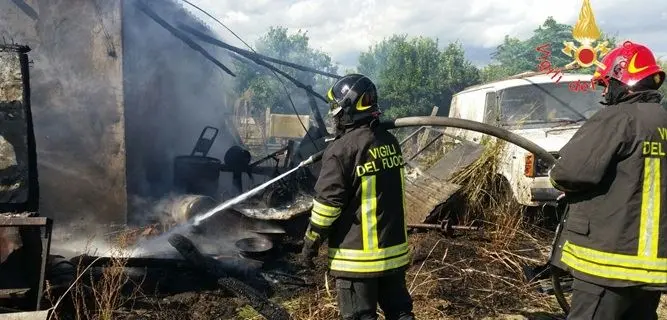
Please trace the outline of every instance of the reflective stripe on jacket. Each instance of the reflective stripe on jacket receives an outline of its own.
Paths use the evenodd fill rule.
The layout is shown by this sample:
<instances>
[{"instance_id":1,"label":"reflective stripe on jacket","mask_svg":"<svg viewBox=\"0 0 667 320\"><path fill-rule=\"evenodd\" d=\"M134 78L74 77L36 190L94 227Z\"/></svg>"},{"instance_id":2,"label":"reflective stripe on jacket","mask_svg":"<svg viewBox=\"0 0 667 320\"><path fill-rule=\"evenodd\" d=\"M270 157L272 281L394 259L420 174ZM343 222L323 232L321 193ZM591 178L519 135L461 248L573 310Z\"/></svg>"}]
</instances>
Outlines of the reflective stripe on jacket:
<instances>
[{"instance_id":1,"label":"reflective stripe on jacket","mask_svg":"<svg viewBox=\"0 0 667 320\"><path fill-rule=\"evenodd\" d=\"M380 276L406 266L410 261L405 218L404 197L404 164L399 144L395 137L386 130L364 126L351 130L329 144L323 156L320 174L315 187L316 195L311 213L309 232L305 235L314 240L325 230L328 237L328 246L329 268L333 276L350 277L365 277Z\"/></svg>"},{"instance_id":2,"label":"reflective stripe on jacket","mask_svg":"<svg viewBox=\"0 0 667 320\"><path fill-rule=\"evenodd\" d=\"M575 277L604 286L623 286L644 285L661 287L667 285L667 208L664 203L667 192L667 112L658 103L628 103L604 108L587 121L560 152L561 157L551 171L551 178L555 187L566 192L569 205L569 213L563 232L564 242L561 259L571 270Z\"/></svg>"}]
</instances>

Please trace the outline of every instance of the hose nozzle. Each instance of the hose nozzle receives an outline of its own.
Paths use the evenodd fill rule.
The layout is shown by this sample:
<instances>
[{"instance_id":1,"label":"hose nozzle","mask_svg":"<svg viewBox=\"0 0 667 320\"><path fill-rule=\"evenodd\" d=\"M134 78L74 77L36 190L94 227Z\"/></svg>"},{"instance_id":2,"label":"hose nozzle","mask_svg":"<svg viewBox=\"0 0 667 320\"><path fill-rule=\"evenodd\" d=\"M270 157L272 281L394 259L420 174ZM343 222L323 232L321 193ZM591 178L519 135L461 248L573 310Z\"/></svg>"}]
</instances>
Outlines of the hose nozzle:
<instances>
[{"instance_id":1,"label":"hose nozzle","mask_svg":"<svg viewBox=\"0 0 667 320\"><path fill-rule=\"evenodd\" d=\"M300 163L299 166L300 167L306 166L318 161L321 160L323 154L323 150L312 155L308 158Z\"/></svg>"},{"instance_id":2,"label":"hose nozzle","mask_svg":"<svg viewBox=\"0 0 667 320\"><path fill-rule=\"evenodd\" d=\"M315 162L313 156L311 156L305 160L301 162L299 166L301 167L304 166L309 165Z\"/></svg>"}]
</instances>

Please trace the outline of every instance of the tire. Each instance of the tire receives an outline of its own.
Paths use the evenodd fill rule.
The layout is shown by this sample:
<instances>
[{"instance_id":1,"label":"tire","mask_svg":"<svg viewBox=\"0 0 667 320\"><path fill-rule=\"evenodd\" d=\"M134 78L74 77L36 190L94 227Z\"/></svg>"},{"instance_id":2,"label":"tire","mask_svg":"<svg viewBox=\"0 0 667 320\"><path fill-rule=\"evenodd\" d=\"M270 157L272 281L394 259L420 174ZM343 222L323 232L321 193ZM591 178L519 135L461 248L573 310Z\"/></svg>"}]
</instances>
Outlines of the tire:
<instances>
[{"instance_id":1,"label":"tire","mask_svg":"<svg viewBox=\"0 0 667 320\"><path fill-rule=\"evenodd\" d=\"M566 316L569 314L571 305L570 302L570 297L568 293L563 286L563 282L567 282L569 280L573 277L568 273L563 271L556 268L552 268L551 277L551 281L554 292L554 295L559 305L563 311Z\"/></svg>"},{"instance_id":2,"label":"tire","mask_svg":"<svg viewBox=\"0 0 667 320\"><path fill-rule=\"evenodd\" d=\"M554 265L550 265L551 282L557 302L566 316L569 314L571 305L568 293L571 291L571 285L573 278L570 273ZM564 226L564 222L567 216L567 203L563 201L559 201L556 210L557 219L560 221L555 230L556 234L552 243L552 252L549 254L552 255L555 250ZM569 282L570 286L563 286Z\"/></svg>"}]
</instances>

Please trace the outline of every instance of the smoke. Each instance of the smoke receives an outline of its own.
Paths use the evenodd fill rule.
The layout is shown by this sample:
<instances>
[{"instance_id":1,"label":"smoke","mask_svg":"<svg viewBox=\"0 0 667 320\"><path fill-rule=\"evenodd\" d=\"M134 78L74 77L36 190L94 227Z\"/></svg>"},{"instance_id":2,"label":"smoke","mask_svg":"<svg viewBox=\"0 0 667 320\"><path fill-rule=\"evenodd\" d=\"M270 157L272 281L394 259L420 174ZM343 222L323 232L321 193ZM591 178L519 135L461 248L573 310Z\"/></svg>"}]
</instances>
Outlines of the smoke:
<instances>
[{"instance_id":1,"label":"smoke","mask_svg":"<svg viewBox=\"0 0 667 320\"><path fill-rule=\"evenodd\" d=\"M50 250L50 254L55 255L60 255L69 258L84 254L94 256L118 256L116 257L131 256L134 254L134 249L122 245L118 240L119 236L125 232L123 226L104 225L96 224L90 225L73 222L74 223L66 223L54 224Z\"/></svg>"},{"instance_id":2,"label":"smoke","mask_svg":"<svg viewBox=\"0 0 667 320\"><path fill-rule=\"evenodd\" d=\"M222 160L228 148L239 142L232 120L237 95L233 89L234 79L136 7L137 0L112 1L92 0L35 0L31 1L0 1L0 36L30 46L32 103L38 154L40 189L40 214L55 219L53 252L112 254L119 247L108 239L113 231L111 225L129 222L140 224L172 221L174 217L167 208L176 200L172 196L174 156L190 154L202 129L207 125L219 128L220 132L208 155ZM232 249L234 241L249 235L241 225L227 221L201 235L193 235L207 251L225 253ZM160 18L174 26L184 24L207 33L213 32L175 0L144 1ZM226 67L235 67L228 53L222 49L197 42ZM160 252L167 244L166 238L151 243L141 242L145 252ZM230 173L221 173L219 195L233 189ZM305 113L308 103L303 95L293 102Z\"/></svg>"},{"instance_id":3,"label":"smoke","mask_svg":"<svg viewBox=\"0 0 667 320\"><path fill-rule=\"evenodd\" d=\"M195 228L189 222L178 226L161 235L154 238L140 240L136 245L133 254L136 256L143 256L165 258L174 258L180 256L176 250L167 241L169 237L175 233L181 234L187 237L195 243L200 251L205 254L220 256L232 256L237 254L238 250L235 245L236 241L246 238L258 236L252 231L267 228L266 222L256 221L251 220L235 210L226 210L213 216L204 223Z\"/></svg>"},{"instance_id":4,"label":"smoke","mask_svg":"<svg viewBox=\"0 0 667 320\"><path fill-rule=\"evenodd\" d=\"M174 36L136 7L136 0L114 1L90 0L36 0L32 1L0 1L0 37L30 46L33 117L37 142L41 196L41 214L54 218L57 224L75 221L82 223L125 223L128 216L131 221L143 223L147 214L145 202L158 201L168 195L172 186L172 163L175 156L190 153L201 130L208 125L222 129L209 155L221 159L225 151L237 141L234 128L230 126L235 96L232 90L234 78L222 72L217 66ZM207 33L211 32L208 27L185 10L179 1L169 0L143 1L165 21L173 25L182 23ZM218 48L201 44L209 53L228 67L233 67L227 53ZM229 174L221 174L221 192L232 188Z\"/></svg>"},{"instance_id":5,"label":"smoke","mask_svg":"<svg viewBox=\"0 0 667 320\"><path fill-rule=\"evenodd\" d=\"M225 151L235 143L235 128L230 127L235 97L233 90L234 78L223 72L213 63L187 45L137 7L138 0L127 0L123 5L124 75L125 123L127 162L127 188L131 206L130 215L134 222L142 223L145 216L143 209L134 205L147 199L155 201L167 197L173 186L173 160L176 156L190 154L201 131L206 125L222 129L208 155L222 160ZM162 20L174 26L180 23L186 24L203 32L210 32L208 27L195 18L178 3L170 0L144 1ZM217 48L200 44L208 52L228 67L233 67L227 53ZM220 193L232 188L229 174L220 174Z\"/></svg>"}]
</instances>

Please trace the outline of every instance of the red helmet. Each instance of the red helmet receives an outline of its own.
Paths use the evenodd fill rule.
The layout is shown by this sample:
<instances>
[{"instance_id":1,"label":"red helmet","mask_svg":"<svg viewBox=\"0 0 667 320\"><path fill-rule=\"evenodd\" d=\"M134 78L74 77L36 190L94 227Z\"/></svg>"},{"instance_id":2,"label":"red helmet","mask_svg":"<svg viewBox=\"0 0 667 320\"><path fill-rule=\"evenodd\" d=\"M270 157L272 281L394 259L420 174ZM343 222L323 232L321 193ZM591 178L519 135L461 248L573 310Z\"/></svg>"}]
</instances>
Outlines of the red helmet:
<instances>
[{"instance_id":1,"label":"red helmet","mask_svg":"<svg viewBox=\"0 0 667 320\"><path fill-rule=\"evenodd\" d=\"M604 66L598 66L593 76L593 80L601 85L605 86L610 78L616 79L628 87L634 87L639 83L639 87L651 89L658 89L662 84L665 79L665 73L657 62L653 53L645 46L627 41L624 44L615 48L605 55L601 62Z\"/></svg>"}]
</instances>

